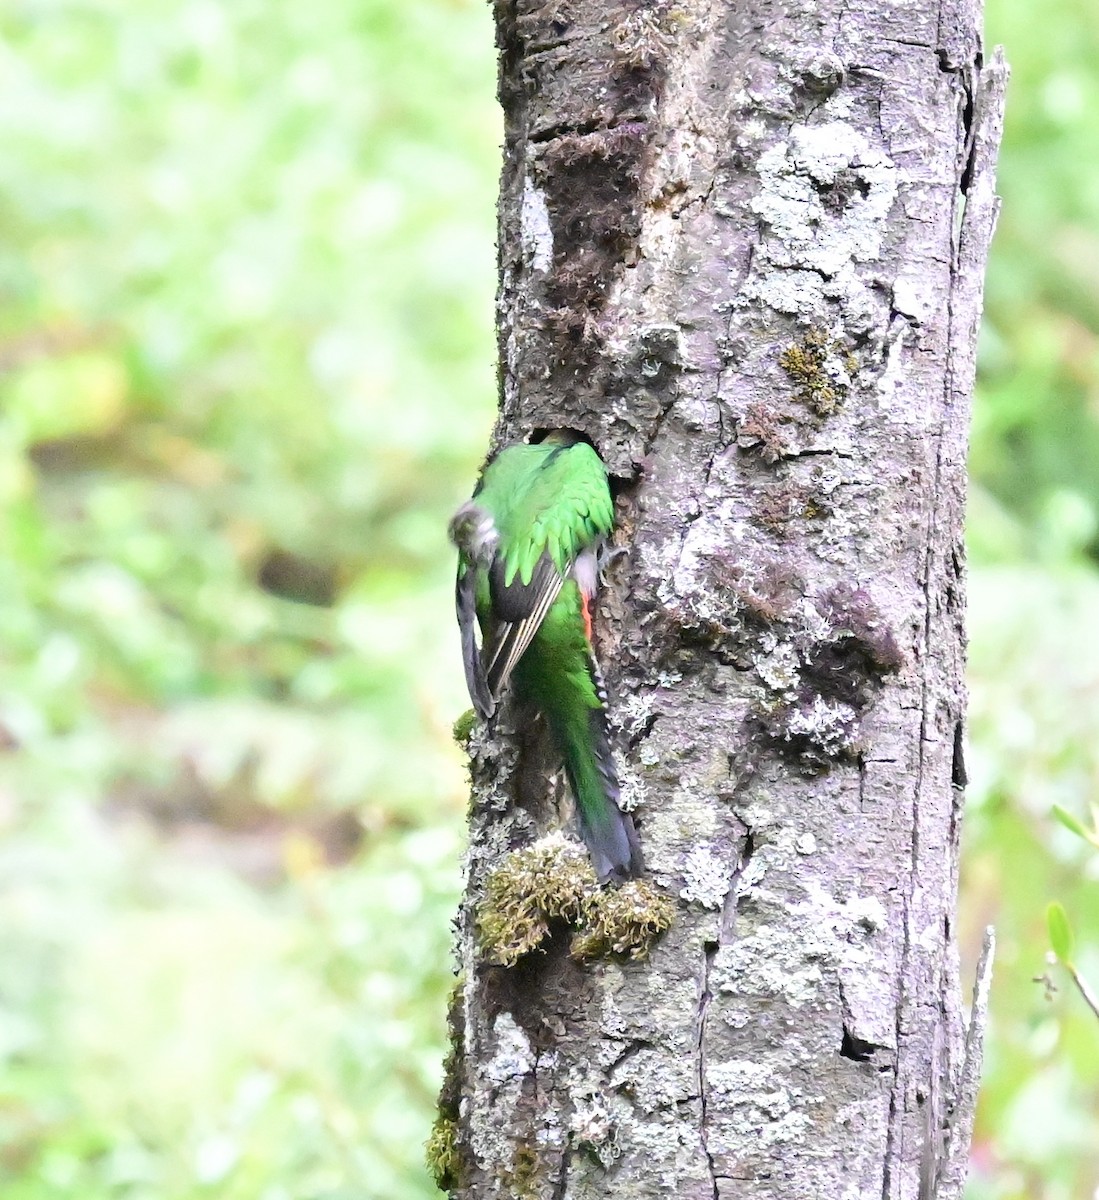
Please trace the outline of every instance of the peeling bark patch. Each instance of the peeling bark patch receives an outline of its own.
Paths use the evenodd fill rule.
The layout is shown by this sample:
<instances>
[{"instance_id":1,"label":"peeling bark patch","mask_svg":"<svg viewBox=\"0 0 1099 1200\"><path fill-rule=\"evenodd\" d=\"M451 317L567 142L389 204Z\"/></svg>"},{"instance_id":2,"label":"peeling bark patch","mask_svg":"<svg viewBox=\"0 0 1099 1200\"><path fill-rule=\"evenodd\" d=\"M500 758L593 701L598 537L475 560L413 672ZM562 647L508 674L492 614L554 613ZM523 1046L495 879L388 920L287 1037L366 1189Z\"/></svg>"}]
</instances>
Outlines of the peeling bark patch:
<instances>
[{"instance_id":1,"label":"peeling bark patch","mask_svg":"<svg viewBox=\"0 0 1099 1200\"><path fill-rule=\"evenodd\" d=\"M821 48L806 48L806 56L798 65L797 74L800 86L799 90L816 105L832 96L843 84L847 73L844 63L835 55Z\"/></svg>"},{"instance_id":2,"label":"peeling bark patch","mask_svg":"<svg viewBox=\"0 0 1099 1200\"><path fill-rule=\"evenodd\" d=\"M849 653L854 654L864 672L880 677L900 671L906 662L892 631L868 592L841 582L824 594L820 607L821 616L827 621L839 641L849 643Z\"/></svg>"},{"instance_id":3,"label":"peeling bark patch","mask_svg":"<svg viewBox=\"0 0 1099 1200\"><path fill-rule=\"evenodd\" d=\"M795 453L795 448L788 431L792 418L762 403L753 401L748 406L743 417L737 422L737 444L747 449L756 449L765 462L773 464Z\"/></svg>"}]
</instances>

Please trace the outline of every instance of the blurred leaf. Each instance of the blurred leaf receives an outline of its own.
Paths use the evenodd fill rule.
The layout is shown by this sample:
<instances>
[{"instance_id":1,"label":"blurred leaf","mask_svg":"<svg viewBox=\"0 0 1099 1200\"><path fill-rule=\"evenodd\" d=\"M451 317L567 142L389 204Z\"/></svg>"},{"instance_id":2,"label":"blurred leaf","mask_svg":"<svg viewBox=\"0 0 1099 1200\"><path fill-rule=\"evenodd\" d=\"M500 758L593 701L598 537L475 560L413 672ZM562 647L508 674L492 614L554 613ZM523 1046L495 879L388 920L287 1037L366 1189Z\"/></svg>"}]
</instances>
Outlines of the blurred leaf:
<instances>
[{"instance_id":1,"label":"blurred leaf","mask_svg":"<svg viewBox=\"0 0 1099 1200\"><path fill-rule=\"evenodd\" d=\"M1062 905L1057 902L1051 902L1047 907L1047 927L1051 947L1058 960L1067 966L1071 965L1073 954L1073 936L1067 915Z\"/></svg>"},{"instance_id":2,"label":"blurred leaf","mask_svg":"<svg viewBox=\"0 0 1099 1200\"><path fill-rule=\"evenodd\" d=\"M1052 809L1053 816L1066 828L1094 846L1099 846L1094 832L1086 828L1081 821L1059 804L1053 804Z\"/></svg>"}]
</instances>

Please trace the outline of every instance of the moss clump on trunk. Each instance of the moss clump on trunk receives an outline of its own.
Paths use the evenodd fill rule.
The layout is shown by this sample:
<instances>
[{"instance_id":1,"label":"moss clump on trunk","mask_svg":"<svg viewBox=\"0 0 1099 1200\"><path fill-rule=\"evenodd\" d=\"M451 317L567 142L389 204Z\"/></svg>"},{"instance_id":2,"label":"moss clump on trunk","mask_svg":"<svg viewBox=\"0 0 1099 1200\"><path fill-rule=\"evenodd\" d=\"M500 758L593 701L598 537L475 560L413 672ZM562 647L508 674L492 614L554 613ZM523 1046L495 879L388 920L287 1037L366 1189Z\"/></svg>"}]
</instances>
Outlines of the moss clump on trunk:
<instances>
[{"instance_id":1,"label":"moss clump on trunk","mask_svg":"<svg viewBox=\"0 0 1099 1200\"><path fill-rule=\"evenodd\" d=\"M558 833L509 854L487 879L484 898L476 910L480 947L494 964L509 967L550 939L555 925L569 927L576 932L569 949L575 959L585 960L612 955L640 959L645 958L654 939L671 926L675 904L645 881L637 880L615 887L600 887L585 853Z\"/></svg>"},{"instance_id":2,"label":"moss clump on trunk","mask_svg":"<svg viewBox=\"0 0 1099 1200\"><path fill-rule=\"evenodd\" d=\"M458 1144L458 1124L454 1117L441 1113L436 1118L425 1146L425 1161L440 1191L451 1191L462 1184L462 1159Z\"/></svg>"}]
</instances>

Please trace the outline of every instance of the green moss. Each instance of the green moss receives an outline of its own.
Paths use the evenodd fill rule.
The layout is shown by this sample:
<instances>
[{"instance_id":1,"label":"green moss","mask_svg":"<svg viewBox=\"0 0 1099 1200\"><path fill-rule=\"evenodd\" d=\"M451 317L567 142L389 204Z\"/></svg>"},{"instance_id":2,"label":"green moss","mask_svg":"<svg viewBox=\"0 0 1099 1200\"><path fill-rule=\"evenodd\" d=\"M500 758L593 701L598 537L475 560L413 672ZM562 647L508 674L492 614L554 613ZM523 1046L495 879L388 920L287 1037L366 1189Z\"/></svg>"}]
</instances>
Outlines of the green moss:
<instances>
[{"instance_id":1,"label":"green moss","mask_svg":"<svg viewBox=\"0 0 1099 1200\"><path fill-rule=\"evenodd\" d=\"M478 909L478 926L481 948L496 965L511 966L546 942L555 923L568 925L576 931L569 949L575 958L585 960L610 955L645 958L653 940L671 925L675 905L645 881L632 881L617 887L600 887L585 853L556 835L511 854L487 878L485 897Z\"/></svg>"},{"instance_id":2,"label":"green moss","mask_svg":"<svg viewBox=\"0 0 1099 1200\"><path fill-rule=\"evenodd\" d=\"M463 997L465 982L465 974L459 974L451 990L448 1001L447 1020L449 1039L449 1048L443 1063L443 1080L439 1094L437 1115L425 1147L425 1160L440 1190L447 1191L460 1186L462 1181L462 1158L458 1143L458 1121L462 1090L462 1060L464 1049L464 1030Z\"/></svg>"},{"instance_id":3,"label":"green moss","mask_svg":"<svg viewBox=\"0 0 1099 1200\"><path fill-rule=\"evenodd\" d=\"M560 838L548 838L510 854L487 878L485 896L478 909L478 925L481 948L497 965L512 966L523 956L538 947L549 935L551 922L577 923L582 917L588 893L599 888L587 856Z\"/></svg>"},{"instance_id":4,"label":"green moss","mask_svg":"<svg viewBox=\"0 0 1099 1200\"><path fill-rule=\"evenodd\" d=\"M463 996L465 980L464 975L460 975L452 988L448 1003L447 1020L449 1047L443 1061L443 1079L438 1100L438 1110L440 1117L457 1119L462 1092L462 1061L464 1050L464 1025Z\"/></svg>"},{"instance_id":5,"label":"green moss","mask_svg":"<svg viewBox=\"0 0 1099 1200\"><path fill-rule=\"evenodd\" d=\"M425 1162L439 1189L447 1192L462 1186L463 1164L458 1142L458 1128L456 1120L441 1113L435 1121L425 1146Z\"/></svg>"},{"instance_id":6,"label":"green moss","mask_svg":"<svg viewBox=\"0 0 1099 1200\"><path fill-rule=\"evenodd\" d=\"M452 730L454 741L465 749L478 720L475 711L471 708L465 711L454 723Z\"/></svg>"},{"instance_id":7,"label":"green moss","mask_svg":"<svg viewBox=\"0 0 1099 1200\"><path fill-rule=\"evenodd\" d=\"M544 1176L542 1164L536 1149L528 1143L523 1142L518 1144L513 1155L510 1168L503 1172L503 1181L508 1195L517 1200L536 1200L541 1193L541 1186Z\"/></svg>"},{"instance_id":8,"label":"green moss","mask_svg":"<svg viewBox=\"0 0 1099 1200\"><path fill-rule=\"evenodd\" d=\"M461 1042L464 1035L464 1023L463 1010L464 992L467 979L465 971L459 971L456 976L447 998L447 1024L452 1047L460 1048Z\"/></svg>"},{"instance_id":9,"label":"green moss","mask_svg":"<svg viewBox=\"0 0 1099 1200\"><path fill-rule=\"evenodd\" d=\"M574 957L584 960L611 955L624 956L637 960L645 958L654 940L671 926L675 910L674 902L658 892L647 880L634 880L614 889L604 889L589 899L584 926L573 939L571 951Z\"/></svg>"},{"instance_id":10,"label":"green moss","mask_svg":"<svg viewBox=\"0 0 1099 1200\"><path fill-rule=\"evenodd\" d=\"M850 378L857 369L857 360L839 341L832 339L821 329L813 327L806 334L801 343L788 347L779 358L780 364L797 386L797 397L817 415L822 417L834 414L843 403L848 391Z\"/></svg>"}]
</instances>

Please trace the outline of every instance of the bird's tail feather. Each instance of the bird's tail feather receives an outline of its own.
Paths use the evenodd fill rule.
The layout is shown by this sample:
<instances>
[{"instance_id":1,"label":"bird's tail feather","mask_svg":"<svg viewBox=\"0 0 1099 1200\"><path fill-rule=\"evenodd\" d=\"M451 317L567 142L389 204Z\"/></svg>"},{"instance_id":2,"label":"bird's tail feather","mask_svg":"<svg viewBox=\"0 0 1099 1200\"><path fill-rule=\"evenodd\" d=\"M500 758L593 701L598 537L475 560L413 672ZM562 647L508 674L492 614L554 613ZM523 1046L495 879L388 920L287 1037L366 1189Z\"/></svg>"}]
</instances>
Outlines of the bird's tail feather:
<instances>
[{"instance_id":1,"label":"bird's tail feather","mask_svg":"<svg viewBox=\"0 0 1099 1200\"><path fill-rule=\"evenodd\" d=\"M639 875L643 869L641 849L632 817L620 808L620 785L608 737L604 709L588 709L586 730L557 730L567 776L575 798L581 834L591 856L595 872L601 883L624 880Z\"/></svg>"}]
</instances>

